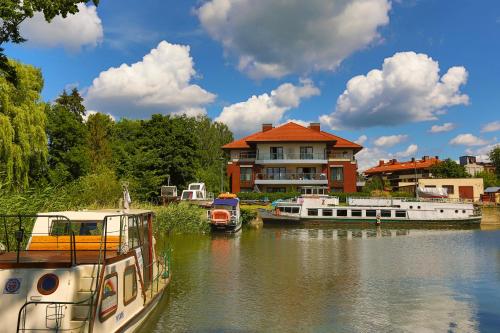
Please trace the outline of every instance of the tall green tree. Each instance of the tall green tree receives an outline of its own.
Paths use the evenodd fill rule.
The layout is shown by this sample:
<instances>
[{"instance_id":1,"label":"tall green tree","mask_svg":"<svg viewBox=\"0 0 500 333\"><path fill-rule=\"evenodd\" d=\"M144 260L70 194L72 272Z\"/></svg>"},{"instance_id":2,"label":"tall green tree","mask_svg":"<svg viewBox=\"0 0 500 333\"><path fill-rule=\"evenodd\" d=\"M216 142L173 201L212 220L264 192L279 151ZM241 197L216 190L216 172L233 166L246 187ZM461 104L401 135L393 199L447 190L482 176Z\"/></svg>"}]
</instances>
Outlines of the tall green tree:
<instances>
[{"instance_id":1,"label":"tall green tree","mask_svg":"<svg viewBox=\"0 0 500 333\"><path fill-rule=\"evenodd\" d=\"M88 116L86 123L88 134L88 143L91 171L95 172L101 168L106 167L110 165L112 156L111 143L111 136L114 123L110 116L100 113L96 113Z\"/></svg>"},{"instance_id":2,"label":"tall green tree","mask_svg":"<svg viewBox=\"0 0 500 333\"><path fill-rule=\"evenodd\" d=\"M18 81L17 86L0 75L0 179L5 187L14 190L24 190L30 185L30 180L37 176L45 166L47 155L47 139L45 133L45 125L46 121L45 112L46 105L41 100L41 93L43 86L43 81L41 71L33 66L20 64L14 61L9 61L9 65L15 70Z\"/></svg>"},{"instance_id":3,"label":"tall green tree","mask_svg":"<svg viewBox=\"0 0 500 333\"><path fill-rule=\"evenodd\" d=\"M483 180L484 188L496 186L499 186L500 184L498 177L493 173L485 171L483 171L478 173L473 177L478 178L483 178Z\"/></svg>"},{"instance_id":4,"label":"tall green tree","mask_svg":"<svg viewBox=\"0 0 500 333\"><path fill-rule=\"evenodd\" d=\"M83 119L82 114L85 109L82 103L83 99L79 95L78 91L74 90L70 96L64 91L52 106L48 109L47 116L47 125L46 130L48 138L49 158L49 177L52 182L60 183L76 179L87 173L90 168L90 160L88 144L88 131Z\"/></svg>"},{"instance_id":5,"label":"tall green tree","mask_svg":"<svg viewBox=\"0 0 500 333\"><path fill-rule=\"evenodd\" d=\"M445 160L440 162L431 167L431 172L434 177L439 178L466 178L470 176L466 171L464 166L461 165L450 159Z\"/></svg>"},{"instance_id":6,"label":"tall green tree","mask_svg":"<svg viewBox=\"0 0 500 333\"><path fill-rule=\"evenodd\" d=\"M489 156L490 159L495 166L497 178L498 176L500 179L500 145L498 146L497 146L490 151Z\"/></svg>"},{"instance_id":7,"label":"tall green tree","mask_svg":"<svg viewBox=\"0 0 500 333\"><path fill-rule=\"evenodd\" d=\"M10 64L4 53L3 44L8 42L15 43L21 43L26 40L21 36L19 29L20 25L25 19L33 17L34 13L39 12L43 13L45 20L49 21L59 14L65 17L69 14L74 14L78 12L78 4L90 2L89 0L0 0L0 76L2 76L15 85L18 83L15 67ZM100 0L91 1L97 6Z\"/></svg>"}]
</instances>

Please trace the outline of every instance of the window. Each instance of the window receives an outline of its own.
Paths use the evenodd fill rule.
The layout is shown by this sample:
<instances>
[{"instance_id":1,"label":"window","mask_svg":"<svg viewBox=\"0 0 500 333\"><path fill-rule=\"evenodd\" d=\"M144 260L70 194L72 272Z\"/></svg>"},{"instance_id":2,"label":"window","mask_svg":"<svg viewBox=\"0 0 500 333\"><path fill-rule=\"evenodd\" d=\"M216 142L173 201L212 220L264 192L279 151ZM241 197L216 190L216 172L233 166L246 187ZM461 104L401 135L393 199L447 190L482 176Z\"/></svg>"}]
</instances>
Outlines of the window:
<instances>
[{"instance_id":1,"label":"window","mask_svg":"<svg viewBox=\"0 0 500 333\"><path fill-rule=\"evenodd\" d=\"M253 191L252 188L242 188L241 187L240 192L249 193Z\"/></svg>"},{"instance_id":2,"label":"window","mask_svg":"<svg viewBox=\"0 0 500 333\"><path fill-rule=\"evenodd\" d=\"M133 301L137 296L137 283L136 270L135 265L131 265L126 267L124 271L123 284L123 299L124 305L127 305Z\"/></svg>"},{"instance_id":3,"label":"window","mask_svg":"<svg viewBox=\"0 0 500 333\"><path fill-rule=\"evenodd\" d=\"M390 210L381 210L381 217L391 217L392 215Z\"/></svg>"},{"instance_id":4,"label":"window","mask_svg":"<svg viewBox=\"0 0 500 333\"><path fill-rule=\"evenodd\" d=\"M425 188L436 188L436 185L425 185Z\"/></svg>"},{"instance_id":5,"label":"window","mask_svg":"<svg viewBox=\"0 0 500 333\"><path fill-rule=\"evenodd\" d=\"M331 180L334 181L343 181L343 167L331 167Z\"/></svg>"},{"instance_id":6,"label":"window","mask_svg":"<svg viewBox=\"0 0 500 333\"><path fill-rule=\"evenodd\" d=\"M322 211L322 215L325 216L333 216L333 212L332 209L323 209Z\"/></svg>"},{"instance_id":7,"label":"window","mask_svg":"<svg viewBox=\"0 0 500 333\"><path fill-rule=\"evenodd\" d=\"M286 179L286 168L282 167L272 167L266 169L267 175L267 179L273 180L277 180Z\"/></svg>"},{"instance_id":8,"label":"window","mask_svg":"<svg viewBox=\"0 0 500 333\"><path fill-rule=\"evenodd\" d=\"M313 159L313 148L311 147L300 147L300 159Z\"/></svg>"},{"instance_id":9,"label":"window","mask_svg":"<svg viewBox=\"0 0 500 333\"><path fill-rule=\"evenodd\" d=\"M375 217L377 215L377 211L375 210L366 210L366 216L369 217Z\"/></svg>"},{"instance_id":10,"label":"window","mask_svg":"<svg viewBox=\"0 0 500 333\"><path fill-rule=\"evenodd\" d=\"M409 209L413 209L413 206L409 206Z\"/></svg>"},{"instance_id":11,"label":"window","mask_svg":"<svg viewBox=\"0 0 500 333\"><path fill-rule=\"evenodd\" d=\"M442 213L445 211L442 209L439 211Z\"/></svg>"},{"instance_id":12,"label":"window","mask_svg":"<svg viewBox=\"0 0 500 333\"><path fill-rule=\"evenodd\" d=\"M251 181L252 179L252 168L248 167L244 167L240 168L240 180L243 181Z\"/></svg>"},{"instance_id":13,"label":"window","mask_svg":"<svg viewBox=\"0 0 500 333\"><path fill-rule=\"evenodd\" d=\"M342 217L347 216L347 210L341 209L343 210L337 210L337 216L341 216Z\"/></svg>"},{"instance_id":14,"label":"window","mask_svg":"<svg viewBox=\"0 0 500 333\"><path fill-rule=\"evenodd\" d=\"M351 212L351 216L356 217L361 217L362 215L362 211L360 210L352 210Z\"/></svg>"},{"instance_id":15,"label":"window","mask_svg":"<svg viewBox=\"0 0 500 333\"><path fill-rule=\"evenodd\" d=\"M405 218L406 216L406 211L402 210L396 210L395 215L397 217L401 218Z\"/></svg>"},{"instance_id":16,"label":"window","mask_svg":"<svg viewBox=\"0 0 500 333\"><path fill-rule=\"evenodd\" d=\"M193 191L183 191L181 200L189 200L193 198Z\"/></svg>"},{"instance_id":17,"label":"window","mask_svg":"<svg viewBox=\"0 0 500 333\"><path fill-rule=\"evenodd\" d=\"M285 158L283 156L283 147L270 147L270 159L272 160L281 159Z\"/></svg>"},{"instance_id":18,"label":"window","mask_svg":"<svg viewBox=\"0 0 500 333\"><path fill-rule=\"evenodd\" d=\"M447 194L450 195L450 194L454 194L454 186L452 185L444 185L441 187L447 190Z\"/></svg>"},{"instance_id":19,"label":"window","mask_svg":"<svg viewBox=\"0 0 500 333\"><path fill-rule=\"evenodd\" d=\"M455 213L458 213L458 210L455 210Z\"/></svg>"},{"instance_id":20,"label":"window","mask_svg":"<svg viewBox=\"0 0 500 333\"><path fill-rule=\"evenodd\" d=\"M106 276L104 280L101 297L101 301L99 313L100 322L104 321L113 315L117 311L118 303L117 305L118 295L118 276L116 272Z\"/></svg>"},{"instance_id":21,"label":"window","mask_svg":"<svg viewBox=\"0 0 500 333\"><path fill-rule=\"evenodd\" d=\"M286 192L286 188L282 187L268 187L266 190L267 193L274 193L279 192L283 193Z\"/></svg>"},{"instance_id":22,"label":"window","mask_svg":"<svg viewBox=\"0 0 500 333\"><path fill-rule=\"evenodd\" d=\"M71 230L76 235L100 235L102 232L102 224L97 221L69 221L65 219L59 219L57 220L53 220L51 226L50 235L53 236L70 235Z\"/></svg>"},{"instance_id":23,"label":"window","mask_svg":"<svg viewBox=\"0 0 500 333\"><path fill-rule=\"evenodd\" d=\"M308 209L308 216L318 216L318 209Z\"/></svg>"},{"instance_id":24,"label":"window","mask_svg":"<svg viewBox=\"0 0 500 333\"><path fill-rule=\"evenodd\" d=\"M136 216L132 216L128 217L128 243L129 249L132 249L140 245L140 242L138 228L138 217Z\"/></svg>"},{"instance_id":25,"label":"window","mask_svg":"<svg viewBox=\"0 0 500 333\"><path fill-rule=\"evenodd\" d=\"M299 212L299 207L292 207L292 211L290 211L294 214L298 214Z\"/></svg>"},{"instance_id":26,"label":"window","mask_svg":"<svg viewBox=\"0 0 500 333\"><path fill-rule=\"evenodd\" d=\"M466 211L464 210L461 212L466 213Z\"/></svg>"},{"instance_id":27,"label":"window","mask_svg":"<svg viewBox=\"0 0 500 333\"><path fill-rule=\"evenodd\" d=\"M312 167L300 167L298 168L297 169L297 175L298 179L303 180L301 179L307 180L311 180L315 178L316 168ZM312 188L310 188L310 194L314 194L312 192Z\"/></svg>"},{"instance_id":28,"label":"window","mask_svg":"<svg viewBox=\"0 0 500 333\"><path fill-rule=\"evenodd\" d=\"M421 206L417 206L417 209L421 209Z\"/></svg>"}]
</instances>

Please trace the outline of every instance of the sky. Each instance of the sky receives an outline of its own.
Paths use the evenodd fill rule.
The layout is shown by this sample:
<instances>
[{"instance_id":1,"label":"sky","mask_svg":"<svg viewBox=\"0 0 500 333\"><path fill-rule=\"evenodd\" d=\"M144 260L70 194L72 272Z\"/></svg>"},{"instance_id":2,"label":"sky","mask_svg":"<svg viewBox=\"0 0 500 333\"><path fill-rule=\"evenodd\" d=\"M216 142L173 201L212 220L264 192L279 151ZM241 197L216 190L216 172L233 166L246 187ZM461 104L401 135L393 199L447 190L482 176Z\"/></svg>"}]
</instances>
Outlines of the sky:
<instances>
[{"instance_id":1,"label":"sky","mask_svg":"<svg viewBox=\"0 0 500 333\"><path fill-rule=\"evenodd\" d=\"M488 151L500 142L500 19L500 3L496 0L220 0L171 1L167 0L101 0L97 8L90 4L81 4L79 13L65 18L57 17L48 24L39 13L22 24L21 31L28 43L6 46L7 56L41 68L45 81L43 100L52 101L65 89L78 88L84 97L87 111L111 114L117 121L121 118L146 119L155 113L196 115L205 114L228 125L237 138L260 130L262 123L282 124L291 121L301 123L320 122L322 129L365 146L357 155L360 171L372 166L382 159L404 160L428 155L457 160L460 155L469 154L485 159Z\"/></svg>"}]
</instances>

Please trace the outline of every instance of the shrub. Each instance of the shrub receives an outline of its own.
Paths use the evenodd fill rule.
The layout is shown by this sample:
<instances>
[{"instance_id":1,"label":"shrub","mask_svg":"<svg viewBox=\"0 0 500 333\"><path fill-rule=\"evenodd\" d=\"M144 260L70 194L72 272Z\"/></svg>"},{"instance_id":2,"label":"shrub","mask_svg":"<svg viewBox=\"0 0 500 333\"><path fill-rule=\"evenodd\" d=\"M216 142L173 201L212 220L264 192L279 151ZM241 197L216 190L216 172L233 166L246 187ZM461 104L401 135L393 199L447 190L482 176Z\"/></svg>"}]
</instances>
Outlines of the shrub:
<instances>
[{"instance_id":1,"label":"shrub","mask_svg":"<svg viewBox=\"0 0 500 333\"><path fill-rule=\"evenodd\" d=\"M160 234L173 232L190 233L194 233L205 232L209 230L209 224L207 219L206 210L198 206L183 202L176 204L171 204L167 206L147 206L145 207L153 210L156 215L155 232Z\"/></svg>"},{"instance_id":2,"label":"shrub","mask_svg":"<svg viewBox=\"0 0 500 333\"><path fill-rule=\"evenodd\" d=\"M270 202L280 199L287 199L296 197L300 196L300 193L296 192L278 192L266 193L246 192L240 192L239 194L238 192L238 197L242 200L251 200L272 201Z\"/></svg>"}]
</instances>

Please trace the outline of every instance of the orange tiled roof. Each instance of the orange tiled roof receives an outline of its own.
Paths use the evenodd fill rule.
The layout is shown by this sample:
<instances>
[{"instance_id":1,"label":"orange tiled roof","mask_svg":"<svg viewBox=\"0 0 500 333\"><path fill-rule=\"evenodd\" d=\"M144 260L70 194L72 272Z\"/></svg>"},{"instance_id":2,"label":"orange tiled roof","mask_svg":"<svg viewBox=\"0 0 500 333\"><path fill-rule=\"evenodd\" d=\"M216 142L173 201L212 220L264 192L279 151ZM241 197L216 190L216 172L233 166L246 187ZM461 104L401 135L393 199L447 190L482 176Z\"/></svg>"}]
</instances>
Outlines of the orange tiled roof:
<instances>
[{"instance_id":1,"label":"orange tiled roof","mask_svg":"<svg viewBox=\"0 0 500 333\"><path fill-rule=\"evenodd\" d=\"M438 159L433 157L425 160L421 160L400 162L393 160L386 162L381 161L377 166L370 168L363 172L366 174L373 174L405 170L424 169L429 168L437 163L441 161Z\"/></svg>"},{"instance_id":2,"label":"orange tiled roof","mask_svg":"<svg viewBox=\"0 0 500 333\"><path fill-rule=\"evenodd\" d=\"M222 149L245 149L250 148L249 143L266 142L336 142L334 147L347 148L354 148L358 150L362 150L362 146L350 141L323 131L319 131L306 127L300 125L293 122L289 122L281 126L276 127L264 132L258 132L238 140L232 142L223 146Z\"/></svg>"}]
</instances>

